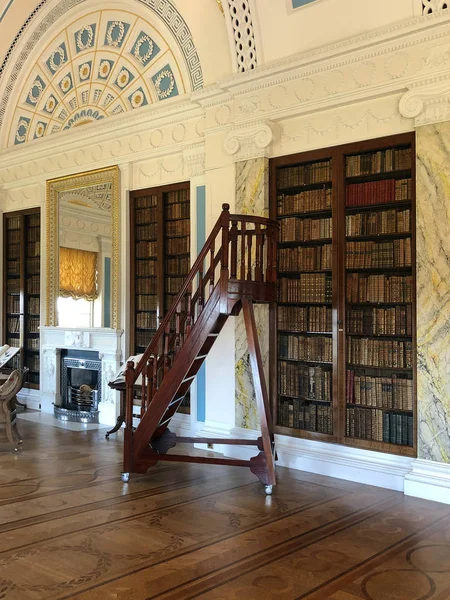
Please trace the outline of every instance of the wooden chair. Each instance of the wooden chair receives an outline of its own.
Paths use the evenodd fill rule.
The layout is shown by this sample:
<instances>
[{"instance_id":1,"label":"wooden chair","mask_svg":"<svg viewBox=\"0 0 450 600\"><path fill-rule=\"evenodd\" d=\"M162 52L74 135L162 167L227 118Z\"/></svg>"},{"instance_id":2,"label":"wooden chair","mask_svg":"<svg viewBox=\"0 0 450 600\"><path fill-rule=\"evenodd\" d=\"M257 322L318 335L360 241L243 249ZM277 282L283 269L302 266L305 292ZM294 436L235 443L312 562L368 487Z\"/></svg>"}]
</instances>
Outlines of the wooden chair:
<instances>
[{"instance_id":1,"label":"wooden chair","mask_svg":"<svg viewBox=\"0 0 450 600\"><path fill-rule=\"evenodd\" d=\"M22 387L26 375L27 369L17 369L12 371L6 381L0 387L0 424L4 423L7 437L9 442L13 445L14 450L16 453L23 441L18 430L16 420L16 408L15 401L16 395Z\"/></svg>"}]
</instances>

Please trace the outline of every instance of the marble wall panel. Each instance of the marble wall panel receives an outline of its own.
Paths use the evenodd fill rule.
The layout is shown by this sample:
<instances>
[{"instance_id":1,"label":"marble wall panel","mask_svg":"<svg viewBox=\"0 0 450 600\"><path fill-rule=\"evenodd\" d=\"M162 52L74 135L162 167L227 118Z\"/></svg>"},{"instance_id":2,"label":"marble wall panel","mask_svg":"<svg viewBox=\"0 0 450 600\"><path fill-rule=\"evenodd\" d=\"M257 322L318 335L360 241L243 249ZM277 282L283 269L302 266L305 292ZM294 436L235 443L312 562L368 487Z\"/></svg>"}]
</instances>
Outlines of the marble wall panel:
<instances>
[{"instance_id":1,"label":"marble wall panel","mask_svg":"<svg viewBox=\"0 0 450 600\"><path fill-rule=\"evenodd\" d=\"M254 215L267 217L269 204L269 179L268 158L259 158L236 163L236 213ZM236 411L235 420L236 426L251 429L259 429L259 424L252 376L248 351L247 339L244 321L242 314L235 318L235 334L236 344L235 348L236 400ZM255 305L255 318L256 322L266 378L268 383L269 332L268 321L268 307L264 305Z\"/></svg>"},{"instance_id":2,"label":"marble wall panel","mask_svg":"<svg viewBox=\"0 0 450 600\"><path fill-rule=\"evenodd\" d=\"M417 301L418 385L417 389L418 405L418 458L450 463L450 236L450 122L435 124L417 128Z\"/></svg>"}]
</instances>

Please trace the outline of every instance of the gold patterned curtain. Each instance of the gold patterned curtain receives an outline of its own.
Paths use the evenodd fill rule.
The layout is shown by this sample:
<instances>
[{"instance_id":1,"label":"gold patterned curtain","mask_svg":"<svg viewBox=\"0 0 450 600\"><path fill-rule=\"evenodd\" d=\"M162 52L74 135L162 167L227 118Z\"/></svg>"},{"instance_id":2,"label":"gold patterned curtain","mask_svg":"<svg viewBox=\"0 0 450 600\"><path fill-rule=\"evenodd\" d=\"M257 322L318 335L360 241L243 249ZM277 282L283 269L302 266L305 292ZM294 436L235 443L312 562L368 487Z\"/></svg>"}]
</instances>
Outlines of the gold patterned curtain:
<instances>
[{"instance_id":1,"label":"gold patterned curtain","mask_svg":"<svg viewBox=\"0 0 450 600\"><path fill-rule=\"evenodd\" d=\"M97 253L93 252L61 247L59 248L60 270L60 296L65 297L70 297L77 299L95 300L98 296L97 277Z\"/></svg>"}]
</instances>

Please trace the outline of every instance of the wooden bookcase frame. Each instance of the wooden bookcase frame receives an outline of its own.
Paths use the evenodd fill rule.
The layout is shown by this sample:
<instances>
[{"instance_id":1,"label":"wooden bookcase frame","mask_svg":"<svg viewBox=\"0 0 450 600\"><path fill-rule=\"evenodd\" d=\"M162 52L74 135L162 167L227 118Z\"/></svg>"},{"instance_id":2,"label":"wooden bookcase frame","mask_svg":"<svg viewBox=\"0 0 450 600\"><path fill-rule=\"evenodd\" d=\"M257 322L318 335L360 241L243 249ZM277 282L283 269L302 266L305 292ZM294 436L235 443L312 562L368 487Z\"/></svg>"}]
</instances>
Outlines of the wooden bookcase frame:
<instances>
[{"instance_id":1,"label":"wooden bookcase frame","mask_svg":"<svg viewBox=\"0 0 450 600\"><path fill-rule=\"evenodd\" d=\"M10 218L19 218L20 246L20 250L19 263L20 267L19 280L19 344L21 349L19 355L19 363L21 367L29 367L29 362L27 359L27 353L26 342L30 316L28 312L29 293L27 287L27 267L26 244L26 236L27 218L33 215L37 214L41 217L41 211L39 207L9 212L3 214L3 329L3 339L6 344L10 333L8 329L8 315L13 314L8 311L7 293L8 271L7 265L8 255L8 230L7 223ZM23 386L32 389L39 389L39 383L35 383L27 381L28 376ZM40 220L39 229L39 246L41 238L42 225ZM39 348L32 352L36 357L40 356ZM32 369L34 375L40 375L40 370ZM34 332L34 338L39 339L39 332ZM33 293L33 297L38 297L40 302L40 294ZM39 276L41 271L39 267Z\"/></svg>"},{"instance_id":2,"label":"wooden bookcase frame","mask_svg":"<svg viewBox=\"0 0 450 600\"><path fill-rule=\"evenodd\" d=\"M328 159L332 159L332 220L333 224L332 241L333 252L332 265L333 290L332 295L332 336L333 358L332 365L333 381L332 385L333 435L303 430L278 425L278 350L277 305L272 305L270 311L270 328L269 385L276 433L297 437L335 443L394 454L410 456L417 456L417 350L416 313L416 198L415 181L416 175L415 156L415 133L406 133L348 144L270 159L270 218L277 220L277 169ZM381 151L400 146L411 146L411 212L412 304L412 367L413 389L413 447L350 437L346 436L346 371L347 367L346 354L346 274L345 257L346 177L345 162L346 156L360 153Z\"/></svg>"},{"instance_id":3,"label":"wooden bookcase frame","mask_svg":"<svg viewBox=\"0 0 450 600\"><path fill-rule=\"evenodd\" d=\"M190 181L139 190L130 192L130 279L131 283L130 298L130 353L135 354L143 352L142 346L137 344L137 334L136 317L137 313L136 300L137 296L136 289L137 274L136 269L137 258L136 253L136 229L138 224L136 220L136 199L152 195L157 197L156 211L156 254L157 258L156 263L157 296L156 317L156 331L169 307L167 306L165 285L167 277L172 276L166 272L166 240L167 239L165 209L167 205L166 196L171 192L187 191L187 200L190 204ZM189 226L189 243L188 247L189 259L189 267L184 275L188 274L190 267L190 247L191 232ZM181 405L177 412L189 413L189 407ZM191 219L190 210L189 217L180 217L181 220ZM185 279L180 277L180 287Z\"/></svg>"}]
</instances>

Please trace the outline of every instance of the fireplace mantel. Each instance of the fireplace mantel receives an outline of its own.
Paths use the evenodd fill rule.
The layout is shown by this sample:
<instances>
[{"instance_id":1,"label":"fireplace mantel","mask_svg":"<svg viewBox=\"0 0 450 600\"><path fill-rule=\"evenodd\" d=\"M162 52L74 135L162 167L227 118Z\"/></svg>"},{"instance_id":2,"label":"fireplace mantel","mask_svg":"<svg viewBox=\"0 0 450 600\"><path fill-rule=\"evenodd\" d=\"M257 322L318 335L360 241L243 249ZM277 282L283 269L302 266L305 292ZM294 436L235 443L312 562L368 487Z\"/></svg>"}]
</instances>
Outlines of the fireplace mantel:
<instances>
[{"instance_id":1,"label":"fireplace mantel","mask_svg":"<svg viewBox=\"0 0 450 600\"><path fill-rule=\"evenodd\" d=\"M103 424L112 425L116 422L116 416L119 409L119 395L107 385L119 369L122 357L121 346L121 338L123 330L104 328L73 328L44 326L40 328L41 340L41 411L53 414L54 406L60 406L62 401L60 384L61 362L61 349L81 349L97 351L102 362L102 396L99 406L99 422Z\"/></svg>"}]
</instances>

